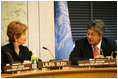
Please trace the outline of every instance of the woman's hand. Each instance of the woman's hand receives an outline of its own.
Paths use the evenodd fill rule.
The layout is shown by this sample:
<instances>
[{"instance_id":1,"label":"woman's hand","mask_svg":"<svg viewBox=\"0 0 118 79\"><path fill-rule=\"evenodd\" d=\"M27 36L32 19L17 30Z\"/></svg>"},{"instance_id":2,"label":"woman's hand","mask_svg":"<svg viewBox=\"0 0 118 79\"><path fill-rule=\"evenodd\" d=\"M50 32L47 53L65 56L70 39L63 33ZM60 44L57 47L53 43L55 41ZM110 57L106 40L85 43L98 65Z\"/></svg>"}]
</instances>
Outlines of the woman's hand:
<instances>
[{"instance_id":1,"label":"woman's hand","mask_svg":"<svg viewBox=\"0 0 118 79\"><path fill-rule=\"evenodd\" d=\"M23 60L25 61L21 64L31 64L31 61L27 60Z\"/></svg>"}]
</instances>

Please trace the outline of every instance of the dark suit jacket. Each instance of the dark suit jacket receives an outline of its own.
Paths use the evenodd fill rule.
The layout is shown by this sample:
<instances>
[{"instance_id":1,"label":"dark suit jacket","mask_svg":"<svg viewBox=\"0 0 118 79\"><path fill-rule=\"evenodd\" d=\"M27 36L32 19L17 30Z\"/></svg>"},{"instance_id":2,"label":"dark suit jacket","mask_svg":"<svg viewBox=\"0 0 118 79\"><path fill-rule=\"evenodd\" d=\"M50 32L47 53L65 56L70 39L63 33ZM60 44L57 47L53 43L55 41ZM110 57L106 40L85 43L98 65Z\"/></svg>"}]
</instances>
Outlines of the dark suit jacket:
<instances>
[{"instance_id":1,"label":"dark suit jacket","mask_svg":"<svg viewBox=\"0 0 118 79\"><path fill-rule=\"evenodd\" d=\"M71 52L69 60L71 60L71 64L73 65L77 65L78 64L78 60L86 60L93 59L93 51L91 46L88 42L87 38L83 38L75 42L75 46L72 52ZM110 39L102 38L101 49L103 50L103 54L106 58L106 56L110 56L112 52L112 51L116 51L117 48L116 43L116 42Z\"/></svg>"},{"instance_id":2,"label":"dark suit jacket","mask_svg":"<svg viewBox=\"0 0 118 79\"><path fill-rule=\"evenodd\" d=\"M20 50L19 55L15 52L14 47L12 43L8 44L4 46L1 47L1 68L3 72L3 66L4 66L9 63L10 65L11 62L7 54L6 55L7 52L11 55L14 62L18 62L18 61L22 63L24 60L31 60L32 52L30 51L29 50L26 46L22 46L22 45L19 46Z\"/></svg>"}]
</instances>

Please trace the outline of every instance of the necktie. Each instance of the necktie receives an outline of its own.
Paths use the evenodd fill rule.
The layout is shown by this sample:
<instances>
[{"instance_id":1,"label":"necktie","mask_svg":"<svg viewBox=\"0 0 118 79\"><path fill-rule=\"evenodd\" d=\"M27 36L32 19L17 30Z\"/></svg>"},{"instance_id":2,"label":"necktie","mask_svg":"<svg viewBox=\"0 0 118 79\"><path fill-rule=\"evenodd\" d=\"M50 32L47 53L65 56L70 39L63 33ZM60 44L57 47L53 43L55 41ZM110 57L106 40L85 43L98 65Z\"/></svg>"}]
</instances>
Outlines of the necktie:
<instances>
[{"instance_id":1,"label":"necktie","mask_svg":"<svg viewBox=\"0 0 118 79\"><path fill-rule=\"evenodd\" d=\"M97 46L93 46L94 50L94 58L98 55L99 55Z\"/></svg>"}]
</instances>

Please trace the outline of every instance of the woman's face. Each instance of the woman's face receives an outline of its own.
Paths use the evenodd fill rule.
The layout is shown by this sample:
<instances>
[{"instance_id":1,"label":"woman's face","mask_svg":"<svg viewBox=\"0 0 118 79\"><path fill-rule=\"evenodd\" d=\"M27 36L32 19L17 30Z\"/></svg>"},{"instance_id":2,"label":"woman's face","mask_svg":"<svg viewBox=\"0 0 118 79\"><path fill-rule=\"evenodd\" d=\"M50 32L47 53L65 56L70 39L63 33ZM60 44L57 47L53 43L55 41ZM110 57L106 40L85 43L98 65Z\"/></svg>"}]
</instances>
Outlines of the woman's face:
<instances>
[{"instance_id":1,"label":"woman's face","mask_svg":"<svg viewBox=\"0 0 118 79\"><path fill-rule=\"evenodd\" d=\"M24 44L25 43L28 36L27 35L25 31L20 37L19 39L18 37L16 42L20 45Z\"/></svg>"}]
</instances>

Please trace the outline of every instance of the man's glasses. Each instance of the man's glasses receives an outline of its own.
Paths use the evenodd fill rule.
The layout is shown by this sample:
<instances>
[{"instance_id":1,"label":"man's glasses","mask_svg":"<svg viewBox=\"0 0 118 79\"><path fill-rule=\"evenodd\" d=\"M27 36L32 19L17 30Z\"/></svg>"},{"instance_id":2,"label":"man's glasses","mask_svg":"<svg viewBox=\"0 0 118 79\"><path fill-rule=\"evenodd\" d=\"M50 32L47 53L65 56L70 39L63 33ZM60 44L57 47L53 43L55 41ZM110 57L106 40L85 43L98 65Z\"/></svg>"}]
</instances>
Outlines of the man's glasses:
<instances>
[{"instance_id":1,"label":"man's glasses","mask_svg":"<svg viewBox=\"0 0 118 79\"><path fill-rule=\"evenodd\" d=\"M97 34L94 33L87 33L87 36L91 36L90 35L93 37Z\"/></svg>"}]
</instances>

